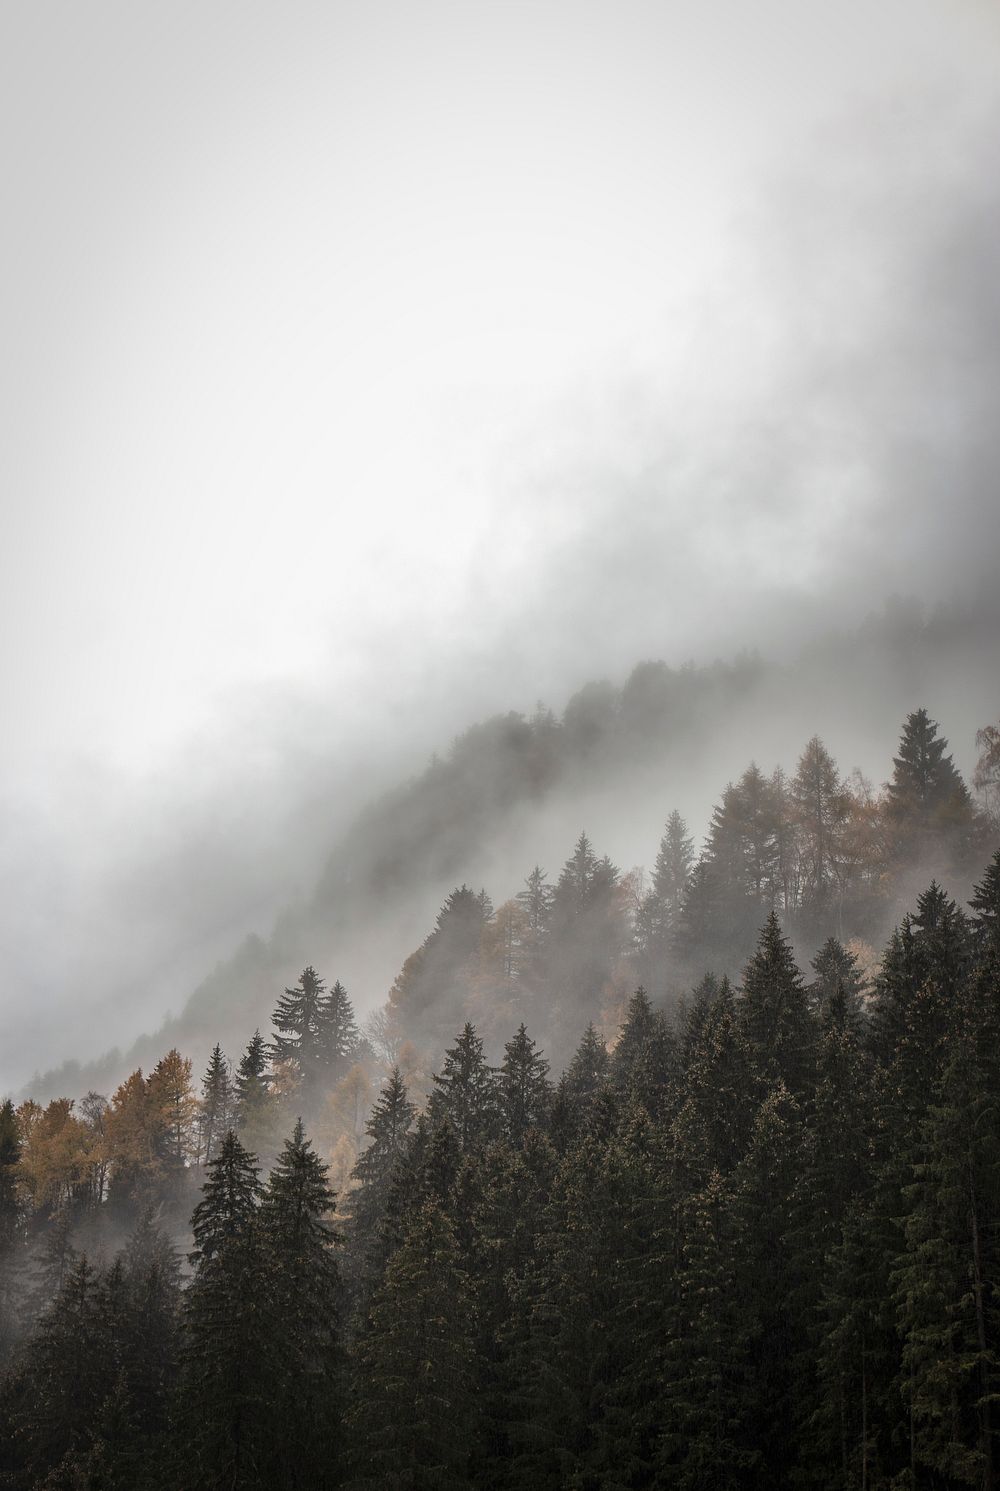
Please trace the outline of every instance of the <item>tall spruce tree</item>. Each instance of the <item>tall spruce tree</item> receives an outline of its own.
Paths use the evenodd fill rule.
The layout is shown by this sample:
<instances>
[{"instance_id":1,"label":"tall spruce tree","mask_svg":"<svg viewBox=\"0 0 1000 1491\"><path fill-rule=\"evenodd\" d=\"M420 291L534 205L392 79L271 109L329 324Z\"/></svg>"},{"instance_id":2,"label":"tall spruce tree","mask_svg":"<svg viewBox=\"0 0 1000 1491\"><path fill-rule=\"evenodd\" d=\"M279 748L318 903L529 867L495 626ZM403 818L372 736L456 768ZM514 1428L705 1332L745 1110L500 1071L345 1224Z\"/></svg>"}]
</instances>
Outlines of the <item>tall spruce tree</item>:
<instances>
[{"instance_id":1,"label":"tall spruce tree","mask_svg":"<svg viewBox=\"0 0 1000 1491\"><path fill-rule=\"evenodd\" d=\"M325 1017L325 985L311 965L303 970L296 985L286 989L276 1005L272 1018L275 1033L271 1045L271 1055L275 1061L292 1060L301 1075L304 1091L310 1103L318 1096L327 1068Z\"/></svg>"},{"instance_id":2,"label":"tall spruce tree","mask_svg":"<svg viewBox=\"0 0 1000 1491\"><path fill-rule=\"evenodd\" d=\"M740 1031L747 1048L751 1068L762 1085L783 1082L793 1094L801 1095L809 1088L814 1074L816 1030L800 974L794 962L788 941L783 935L776 913L772 911L759 937L757 948L744 972L740 998L737 1008Z\"/></svg>"},{"instance_id":3,"label":"tall spruce tree","mask_svg":"<svg viewBox=\"0 0 1000 1491\"><path fill-rule=\"evenodd\" d=\"M975 814L970 794L947 749L948 741L938 734L938 726L923 707L908 715L901 736L898 755L893 759L893 776L887 787L886 814L893 833L893 855L897 862L904 863L927 856L937 842L960 849L974 824Z\"/></svg>"},{"instance_id":4,"label":"tall spruce tree","mask_svg":"<svg viewBox=\"0 0 1000 1491\"><path fill-rule=\"evenodd\" d=\"M318 1043L318 1058L326 1085L333 1086L344 1075L355 1056L360 1040L352 1004L345 988L338 979L321 1002L319 1014Z\"/></svg>"},{"instance_id":5,"label":"tall spruce tree","mask_svg":"<svg viewBox=\"0 0 1000 1491\"><path fill-rule=\"evenodd\" d=\"M202 1094L199 1118L200 1138L200 1160L203 1165L210 1163L223 1136L232 1126L235 1120L235 1097L229 1065L220 1047L217 1043L212 1052L202 1082Z\"/></svg>"},{"instance_id":6,"label":"tall spruce tree","mask_svg":"<svg viewBox=\"0 0 1000 1491\"><path fill-rule=\"evenodd\" d=\"M196 1271L185 1300L180 1449L183 1444L186 1483L195 1491L211 1491L222 1485L235 1491L266 1486L268 1408L272 1390L268 1359L270 1346L266 1308L261 1308L269 1289L257 1213L263 1193L255 1160L231 1130L224 1138L191 1221L195 1246L189 1258Z\"/></svg>"},{"instance_id":7,"label":"tall spruce tree","mask_svg":"<svg viewBox=\"0 0 1000 1491\"><path fill-rule=\"evenodd\" d=\"M335 1251L341 1242L330 1220L336 1198L328 1182L328 1171L307 1141L300 1119L273 1168L258 1214L268 1289L262 1303L273 1387L266 1410L270 1427L264 1451L266 1467L265 1483L277 1491L321 1490L337 1484L342 1410L340 1326L342 1291Z\"/></svg>"},{"instance_id":8,"label":"tall spruce tree","mask_svg":"<svg viewBox=\"0 0 1000 1491\"><path fill-rule=\"evenodd\" d=\"M348 1419L351 1443L349 1486L366 1491L397 1487L413 1491L465 1491L472 1439L476 1427L473 1395L476 1376L470 1325L470 1300L453 1230L440 1206L429 1199L412 1218L404 1239L391 1258L372 1307L369 1328L357 1343L354 1389Z\"/></svg>"},{"instance_id":9,"label":"tall spruce tree","mask_svg":"<svg viewBox=\"0 0 1000 1491\"><path fill-rule=\"evenodd\" d=\"M467 1022L452 1047L447 1050L441 1072L433 1076L434 1087L428 1106L428 1113L433 1125L445 1120L452 1125L462 1152L474 1144L486 1142L495 1136L499 1121L499 1098L496 1074L485 1059L482 1040L471 1023Z\"/></svg>"},{"instance_id":10,"label":"tall spruce tree","mask_svg":"<svg viewBox=\"0 0 1000 1491\"><path fill-rule=\"evenodd\" d=\"M515 1036L505 1045L503 1062L499 1074L499 1093L502 1135L516 1147L522 1146L528 1130L542 1128L548 1116L552 1094L547 1077L549 1066L528 1034L522 1022Z\"/></svg>"}]
</instances>

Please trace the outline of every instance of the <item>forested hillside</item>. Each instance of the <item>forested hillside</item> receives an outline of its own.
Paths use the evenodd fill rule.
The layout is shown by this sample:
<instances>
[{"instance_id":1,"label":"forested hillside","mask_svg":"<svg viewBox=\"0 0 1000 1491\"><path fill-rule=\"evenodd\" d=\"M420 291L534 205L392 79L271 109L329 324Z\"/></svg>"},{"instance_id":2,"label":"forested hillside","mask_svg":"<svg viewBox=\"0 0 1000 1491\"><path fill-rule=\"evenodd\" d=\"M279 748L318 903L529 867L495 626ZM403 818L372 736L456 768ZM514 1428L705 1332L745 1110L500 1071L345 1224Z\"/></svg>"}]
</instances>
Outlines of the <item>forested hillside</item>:
<instances>
[{"instance_id":1,"label":"forested hillside","mask_svg":"<svg viewBox=\"0 0 1000 1491\"><path fill-rule=\"evenodd\" d=\"M381 1003L408 953L419 943L450 892L463 884L486 889L498 907L516 896L536 862L556 880L582 829L599 859L610 853L634 896L649 890L664 824L672 809L681 811L696 849L715 836L725 783L738 783L752 759L770 782L778 766L791 784L804 746L816 733L855 800L876 804L892 771L893 741L903 718L921 698L936 700L935 711L968 767L982 714L970 713L970 698L990 700L995 678L996 602L985 594L962 608L923 615L917 606L896 603L843 634L825 634L781 663L751 654L702 666L641 662L621 685L594 681L576 692L559 715L540 707L531 714L506 712L467 729L439 758L360 811L354 826L333 848L313 893L285 910L273 928L259 927L191 993L180 988L174 1015L128 1050L85 1064L70 1063L31 1082L34 1097L115 1085L134 1065L150 1066L173 1044L204 1060L215 1041L234 1046L269 1016L274 992L309 962L335 967L364 1012ZM883 937L934 872L949 877L956 863L916 863L908 880L898 855L891 877L883 876L876 902L855 927L837 922L841 934ZM779 903L789 911L814 894L789 868L786 832ZM856 854L869 854L868 879L878 878L881 846L867 841L860 809L851 819ZM756 914L751 903L726 963L736 973L750 945ZM949 888L964 895L979 862L972 853ZM860 863L853 878L838 882L846 897L865 879ZM805 957L815 935L807 925L799 951ZM432 1033L435 1042L447 1035L447 1016ZM647 884L636 886L633 872L644 865ZM854 775L859 762L866 763L867 782ZM619 1003L635 974L626 970ZM589 1017L582 1005L570 1025Z\"/></svg>"},{"instance_id":2,"label":"forested hillside","mask_svg":"<svg viewBox=\"0 0 1000 1491\"><path fill-rule=\"evenodd\" d=\"M1000 730L982 729L974 799L926 710L906 717L885 793L843 780L817 736L787 776L750 767L723 792L699 857L679 813L669 816L651 876L625 875L582 834L558 875L531 868L520 893L496 909L482 890L459 886L398 976L386 1006L359 1026L348 990L309 967L272 1001L270 1028L247 1034L235 1066L216 1044L196 1090L190 1059L173 1049L104 1098L95 1092L0 1108L0 1473L11 1488L546 1488L950 1488L995 1486L1000 1337L1000 855L995 795L1000 777ZM927 879L876 948L871 939L919 873ZM964 907L950 887L973 883Z\"/></svg>"}]
</instances>

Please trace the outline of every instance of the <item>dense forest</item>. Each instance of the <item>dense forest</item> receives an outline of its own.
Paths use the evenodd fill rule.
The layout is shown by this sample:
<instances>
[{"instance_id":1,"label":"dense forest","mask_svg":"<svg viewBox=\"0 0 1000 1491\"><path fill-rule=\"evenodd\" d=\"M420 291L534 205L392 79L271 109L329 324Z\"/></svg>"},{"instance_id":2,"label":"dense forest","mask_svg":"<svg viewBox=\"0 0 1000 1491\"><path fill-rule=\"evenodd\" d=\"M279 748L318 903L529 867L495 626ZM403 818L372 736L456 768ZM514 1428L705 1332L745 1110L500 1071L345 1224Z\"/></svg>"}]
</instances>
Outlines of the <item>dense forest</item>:
<instances>
[{"instance_id":1,"label":"dense forest","mask_svg":"<svg viewBox=\"0 0 1000 1491\"><path fill-rule=\"evenodd\" d=\"M309 968L274 1000L270 1031L250 1033L234 1066L217 1044L197 1085L190 1060L174 1048L112 1092L0 1107L0 1483L16 1489L495 1488L637 1491L641 1488L987 1488L998 1484L1000 1385L1000 727L982 729L974 798L925 709L907 717L885 790L842 776L819 737L808 741L793 772L765 774L753 764L722 792L700 854L679 812L668 817L652 873L623 872L582 833L558 874L531 866L519 891L496 908L485 890L459 885L397 976L385 1005L358 1025L348 990Z\"/></svg>"}]
</instances>

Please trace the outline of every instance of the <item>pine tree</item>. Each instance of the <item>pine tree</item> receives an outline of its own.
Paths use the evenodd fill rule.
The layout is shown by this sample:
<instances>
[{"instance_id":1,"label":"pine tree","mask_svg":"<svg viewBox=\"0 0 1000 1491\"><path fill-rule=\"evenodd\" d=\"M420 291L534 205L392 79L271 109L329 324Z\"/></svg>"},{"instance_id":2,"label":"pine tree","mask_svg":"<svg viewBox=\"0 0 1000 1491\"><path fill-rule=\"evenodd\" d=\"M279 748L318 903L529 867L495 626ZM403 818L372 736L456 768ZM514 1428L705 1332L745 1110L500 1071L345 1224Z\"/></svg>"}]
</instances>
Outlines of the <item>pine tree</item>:
<instances>
[{"instance_id":1,"label":"pine tree","mask_svg":"<svg viewBox=\"0 0 1000 1491\"><path fill-rule=\"evenodd\" d=\"M325 985L311 965L301 972L297 985L286 989L276 1005L272 1018L275 1033L271 1045L271 1057L276 1061L292 1060L301 1075L305 1092L311 1102L315 1099L326 1074L325 1023Z\"/></svg>"},{"instance_id":2,"label":"pine tree","mask_svg":"<svg viewBox=\"0 0 1000 1491\"><path fill-rule=\"evenodd\" d=\"M665 926L668 933L672 930L681 905L694 859L692 839L688 835L685 821L677 810L673 810L668 818L658 851L653 874L653 891L664 908Z\"/></svg>"},{"instance_id":3,"label":"pine tree","mask_svg":"<svg viewBox=\"0 0 1000 1491\"><path fill-rule=\"evenodd\" d=\"M427 1200L413 1218L404 1240L394 1253L372 1307L370 1328L357 1344L355 1389L348 1419L352 1440L350 1487L374 1491L394 1486L412 1491L465 1491L470 1450L475 1424L473 1397L475 1369L470 1329L470 1304L453 1231L439 1205Z\"/></svg>"},{"instance_id":4,"label":"pine tree","mask_svg":"<svg viewBox=\"0 0 1000 1491\"><path fill-rule=\"evenodd\" d=\"M545 871L536 865L525 881L525 886L517 895L516 900L526 913L528 931L536 942L545 936L550 923L553 895L553 887L545 880Z\"/></svg>"},{"instance_id":5,"label":"pine tree","mask_svg":"<svg viewBox=\"0 0 1000 1491\"><path fill-rule=\"evenodd\" d=\"M712 1184L711 1175L729 1176L743 1154L748 1141L754 1106L755 1086L746 1043L741 1036L736 1006L729 981L725 977L706 1006L699 1033L687 1053L680 1088L679 1110L671 1121L680 1160L692 1176L692 1192L698 1192Z\"/></svg>"},{"instance_id":6,"label":"pine tree","mask_svg":"<svg viewBox=\"0 0 1000 1491\"><path fill-rule=\"evenodd\" d=\"M659 846L650 890L639 906L636 917L636 935L639 970L643 981L660 997L666 992L668 958L680 922L681 912L694 860L693 845L680 814L676 810L671 813Z\"/></svg>"},{"instance_id":7,"label":"pine tree","mask_svg":"<svg viewBox=\"0 0 1000 1491\"><path fill-rule=\"evenodd\" d=\"M294 1491L334 1486L340 1427L340 1343L341 1285L335 1252L340 1240L329 1219L336 1199L328 1183L328 1171L313 1150L299 1121L270 1175L259 1218L268 1287L263 1306L270 1369L274 1385L267 1408L270 1430L265 1448L266 1486Z\"/></svg>"},{"instance_id":8,"label":"pine tree","mask_svg":"<svg viewBox=\"0 0 1000 1491\"><path fill-rule=\"evenodd\" d=\"M264 1486L264 1457L268 1448L264 1430L271 1391L266 1320L267 1279L258 1227L258 1209L262 1195L255 1159L231 1131L224 1138L192 1218L195 1247L189 1258L196 1271L185 1301L183 1368L181 1405L184 1458L191 1487L203 1491L223 1485L239 1490Z\"/></svg>"},{"instance_id":9,"label":"pine tree","mask_svg":"<svg viewBox=\"0 0 1000 1491\"><path fill-rule=\"evenodd\" d=\"M835 998L842 997L845 1005L845 1017L854 1030L859 1030L864 1020L862 993L863 983L856 956L832 935L822 946L810 964L817 977L809 989L815 1010L822 1016Z\"/></svg>"},{"instance_id":10,"label":"pine tree","mask_svg":"<svg viewBox=\"0 0 1000 1491\"><path fill-rule=\"evenodd\" d=\"M934 882L918 899L915 916L905 916L899 928L894 932L882 960L872 1009L871 1038L874 1053L883 1071L884 1102L895 1117L898 1137L915 1136L915 1123L923 1116L945 1065L958 994L967 973L970 949L968 926L963 914Z\"/></svg>"},{"instance_id":11,"label":"pine tree","mask_svg":"<svg viewBox=\"0 0 1000 1491\"><path fill-rule=\"evenodd\" d=\"M795 965L789 944L782 934L777 915L772 911L760 935L756 952L744 972L738 1011L739 1025L748 1050L751 1066L762 1084L782 1082L796 1095L805 1093L813 1077L816 1032L799 972Z\"/></svg>"},{"instance_id":12,"label":"pine tree","mask_svg":"<svg viewBox=\"0 0 1000 1491\"><path fill-rule=\"evenodd\" d=\"M485 1142L495 1135L499 1120L499 1106L496 1073L485 1061L482 1041L472 1024L467 1022L452 1048L447 1049L442 1073L433 1075L434 1088L428 1106L428 1113L433 1125L445 1119L453 1126L460 1148L463 1152L472 1145Z\"/></svg>"},{"instance_id":13,"label":"pine tree","mask_svg":"<svg viewBox=\"0 0 1000 1491\"><path fill-rule=\"evenodd\" d=\"M326 1087L331 1087L341 1079L355 1057L360 1041L352 1004L344 987L338 979L320 1005L318 1037L318 1057Z\"/></svg>"},{"instance_id":14,"label":"pine tree","mask_svg":"<svg viewBox=\"0 0 1000 1491\"><path fill-rule=\"evenodd\" d=\"M478 894L464 884L449 895L437 917L435 926L419 949L407 959L390 992L388 1006L396 1028L420 1032L436 1041L444 1038L462 1018L470 981L477 967L484 925L489 919L485 891Z\"/></svg>"},{"instance_id":15,"label":"pine tree","mask_svg":"<svg viewBox=\"0 0 1000 1491\"><path fill-rule=\"evenodd\" d=\"M26 1390L17 1428L23 1461L30 1477L24 1484L41 1485L48 1472L59 1466L85 1471L90 1455L94 1429L114 1380L98 1309L98 1273L85 1257L79 1257L69 1268L56 1298L39 1321L38 1328L27 1347L24 1366Z\"/></svg>"},{"instance_id":16,"label":"pine tree","mask_svg":"<svg viewBox=\"0 0 1000 1491\"><path fill-rule=\"evenodd\" d=\"M611 1055L610 1068L613 1081L645 1106L651 1114L658 1115L665 1106L668 1086L673 1070L673 1039L662 1014L654 1010L644 989L639 987L630 999L617 1042Z\"/></svg>"},{"instance_id":17,"label":"pine tree","mask_svg":"<svg viewBox=\"0 0 1000 1491\"><path fill-rule=\"evenodd\" d=\"M529 1130L542 1128L549 1112L552 1094L547 1078L549 1067L522 1023L514 1037L504 1047L504 1059L498 1076L502 1135L517 1148L522 1145Z\"/></svg>"},{"instance_id":18,"label":"pine tree","mask_svg":"<svg viewBox=\"0 0 1000 1491\"><path fill-rule=\"evenodd\" d=\"M200 1161L204 1166L211 1162L221 1139L235 1121L233 1088L229 1065L220 1047L217 1043L212 1052L202 1083L201 1111L199 1116L200 1138Z\"/></svg>"},{"instance_id":19,"label":"pine tree","mask_svg":"<svg viewBox=\"0 0 1000 1491\"><path fill-rule=\"evenodd\" d=\"M973 826L975 816L970 794L947 749L948 741L938 734L937 724L922 707L909 715L903 727L898 754L893 761L893 777L887 788L886 814L893 832L894 856L898 862L904 863L926 855L936 838L945 838L957 847Z\"/></svg>"}]
</instances>

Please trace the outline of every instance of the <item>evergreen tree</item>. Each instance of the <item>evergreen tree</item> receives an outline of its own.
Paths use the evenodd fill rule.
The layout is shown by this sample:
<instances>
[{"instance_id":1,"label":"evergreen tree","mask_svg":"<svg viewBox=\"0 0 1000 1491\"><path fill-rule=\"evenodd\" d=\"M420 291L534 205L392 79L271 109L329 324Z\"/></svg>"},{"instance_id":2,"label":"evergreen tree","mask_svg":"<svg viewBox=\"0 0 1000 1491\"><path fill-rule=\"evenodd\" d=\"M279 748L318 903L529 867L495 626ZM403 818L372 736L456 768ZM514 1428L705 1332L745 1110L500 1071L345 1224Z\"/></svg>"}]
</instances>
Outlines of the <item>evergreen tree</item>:
<instances>
[{"instance_id":1,"label":"evergreen tree","mask_svg":"<svg viewBox=\"0 0 1000 1491\"><path fill-rule=\"evenodd\" d=\"M677 810L673 810L668 819L659 847L653 874L653 891L664 909L665 924L668 934L672 929L680 908L694 861L693 842L687 832L685 821Z\"/></svg>"},{"instance_id":2,"label":"evergreen tree","mask_svg":"<svg viewBox=\"0 0 1000 1491\"><path fill-rule=\"evenodd\" d=\"M326 1086L332 1086L342 1077L355 1057L360 1041L352 1004L344 986L337 979L320 1006L318 1039L319 1043L318 1059L324 1071Z\"/></svg>"},{"instance_id":3,"label":"evergreen tree","mask_svg":"<svg viewBox=\"0 0 1000 1491\"><path fill-rule=\"evenodd\" d=\"M669 953L680 923L681 912L694 860L693 845L680 814L676 810L671 813L659 846L650 890L639 906L636 918L636 938L639 958L638 965L642 980L660 996L666 992L666 978Z\"/></svg>"},{"instance_id":4,"label":"evergreen tree","mask_svg":"<svg viewBox=\"0 0 1000 1491\"><path fill-rule=\"evenodd\" d=\"M528 931L536 941L542 940L549 927L554 889L545 879L545 872L537 864L526 879L524 887L517 895L516 900L526 913Z\"/></svg>"},{"instance_id":5,"label":"evergreen tree","mask_svg":"<svg viewBox=\"0 0 1000 1491\"><path fill-rule=\"evenodd\" d=\"M738 1012L740 1030L747 1047L751 1067L760 1082L766 1085L781 1081L796 1095L808 1090L813 1075L816 1032L799 972L795 965L789 944L783 935L776 914L772 911L760 935L756 952L744 972Z\"/></svg>"},{"instance_id":6,"label":"evergreen tree","mask_svg":"<svg viewBox=\"0 0 1000 1491\"><path fill-rule=\"evenodd\" d=\"M659 1114L664 1107L673 1065L673 1039L662 1014L654 1010L644 989L640 987L631 998L610 1061L611 1079L621 1088L627 1090L653 1114Z\"/></svg>"},{"instance_id":7,"label":"evergreen tree","mask_svg":"<svg viewBox=\"0 0 1000 1491\"><path fill-rule=\"evenodd\" d=\"M186 1298L181 1409L185 1482L195 1491L211 1491L222 1485L238 1490L267 1486L264 1467L269 1446L265 1430L271 1387L266 1309L267 1277L258 1224L258 1209L262 1195L255 1159L231 1131L224 1138L192 1218L195 1247L189 1258L196 1271Z\"/></svg>"},{"instance_id":8,"label":"evergreen tree","mask_svg":"<svg viewBox=\"0 0 1000 1491\"><path fill-rule=\"evenodd\" d=\"M460 1149L464 1151L472 1145L488 1141L496 1132L499 1119L499 1103L496 1074L485 1060L482 1041L472 1024L467 1022L452 1047L447 1050L441 1073L433 1076L434 1087L428 1106L428 1112L432 1125L446 1119L454 1129Z\"/></svg>"},{"instance_id":9,"label":"evergreen tree","mask_svg":"<svg viewBox=\"0 0 1000 1491\"><path fill-rule=\"evenodd\" d=\"M269 1091L266 1073L268 1064L267 1049L263 1038L258 1028L249 1042L239 1064L234 1084L237 1126L242 1129L252 1123L266 1107Z\"/></svg>"},{"instance_id":10,"label":"evergreen tree","mask_svg":"<svg viewBox=\"0 0 1000 1491\"><path fill-rule=\"evenodd\" d=\"M29 1477L23 1484L41 1485L49 1472L61 1466L68 1477L72 1471L84 1474L91 1459L95 1430L105 1401L114 1386L113 1363L108 1360L106 1336L102 1333L98 1305L99 1275L85 1257L74 1260L53 1303L44 1313L26 1350L24 1370L26 1388L17 1425L20 1457Z\"/></svg>"},{"instance_id":11,"label":"evergreen tree","mask_svg":"<svg viewBox=\"0 0 1000 1491\"><path fill-rule=\"evenodd\" d=\"M517 1148L521 1146L529 1129L542 1129L548 1114L552 1095L547 1078L549 1066L527 1033L523 1022L514 1037L504 1046L504 1059L498 1074L502 1135Z\"/></svg>"},{"instance_id":12,"label":"evergreen tree","mask_svg":"<svg viewBox=\"0 0 1000 1491\"><path fill-rule=\"evenodd\" d=\"M728 979L723 979L705 1010L700 1030L687 1054L680 1089L679 1109L672 1122L679 1158L692 1176L693 1194L712 1186L712 1175L728 1176L744 1153L751 1125L755 1093L747 1046L741 1036L736 1005Z\"/></svg>"},{"instance_id":13,"label":"evergreen tree","mask_svg":"<svg viewBox=\"0 0 1000 1491\"><path fill-rule=\"evenodd\" d=\"M860 1029L864 1018L862 994L863 982L856 956L831 935L822 946L810 964L817 977L809 988L815 1010L822 1015L836 997L842 998L845 1006L845 1018L856 1029Z\"/></svg>"},{"instance_id":14,"label":"evergreen tree","mask_svg":"<svg viewBox=\"0 0 1000 1491\"><path fill-rule=\"evenodd\" d=\"M268 1287L263 1307L270 1369L274 1385L267 1408L270 1430L264 1452L268 1469L263 1482L270 1487L306 1491L335 1485L340 1421L340 1340L341 1282L334 1252L340 1241L329 1220L336 1199L328 1183L328 1170L313 1151L299 1120L270 1175L259 1216Z\"/></svg>"},{"instance_id":15,"label":"evergreen tree","mask_svg":"<svg viewBox=\"0 0 1000 1491\"><path fill-rule=\"evenodd\" d=\"M439 1204L425 1201L390 1261L372 1307L370 1328L357 1344L355 1388L348 1419L352 1440L350 1487L374 1491L394 1486L409 1491L464 1491L475 1422L473 1396L475 1368L470 1330L470 1304L454 1233Z\"/></svg>"},{"instance_id":16,"label":"evergreen tree","mask_svg":"<svg viewBox=\"0 0 1000 1491\"><path fill-rule=\"evenodd\" d=\"M465 1007L469 985L477 969L484 926L492 912L486 892L476 893L463 884L450 894L438 914L434 928L419 949L407 959L390 992L389 1011L398 1028L440 1040L461 1020Z\"/></svg>"},{"instance_id":17,"label":"evergreen tree","mask_svg":"<svg viewBox=\"0 0 1000 1491\"><path fill-rule=\"evenodd\" d=\"M286 989L277 1004L272 1017L275 1033L271 1046L271 1056L275 1061L292 1060L301 1074L305 1091L311 1101L317 1096L327 1065L326 1036L325 985L311 965L301 972L297 985Z\"/></svg>"},{"instance_id":18,"label":"evergreen tree","mask_svg":"<svg viewBox=\"0 0 1000 1491\"><path fill-rule=\"evenodd\" d=\"M223 1136L235 1122L234 1099L230 1067L220 1047L217 1043L212 1052L202 1083L202 1095L200 1117L200 1160L203 1165L210 1163Z\"/></svg>"},{"instance_id":19,"label":"evergreen tree","mask_svg":"<svg viewBox=\"0 0 1000 1491\"><path fill-rule=\"evenodd\" d=\"M894 835L894 855L900 863L927 855L935 838L945 838L956 846L973 826L974 813L970 794L947 749L948 741L938 734L937 724L922 707L908 715L902 731L898 754L893 760L893 777L887 788L886 814Z\"/></svg>"}]
</instances>

